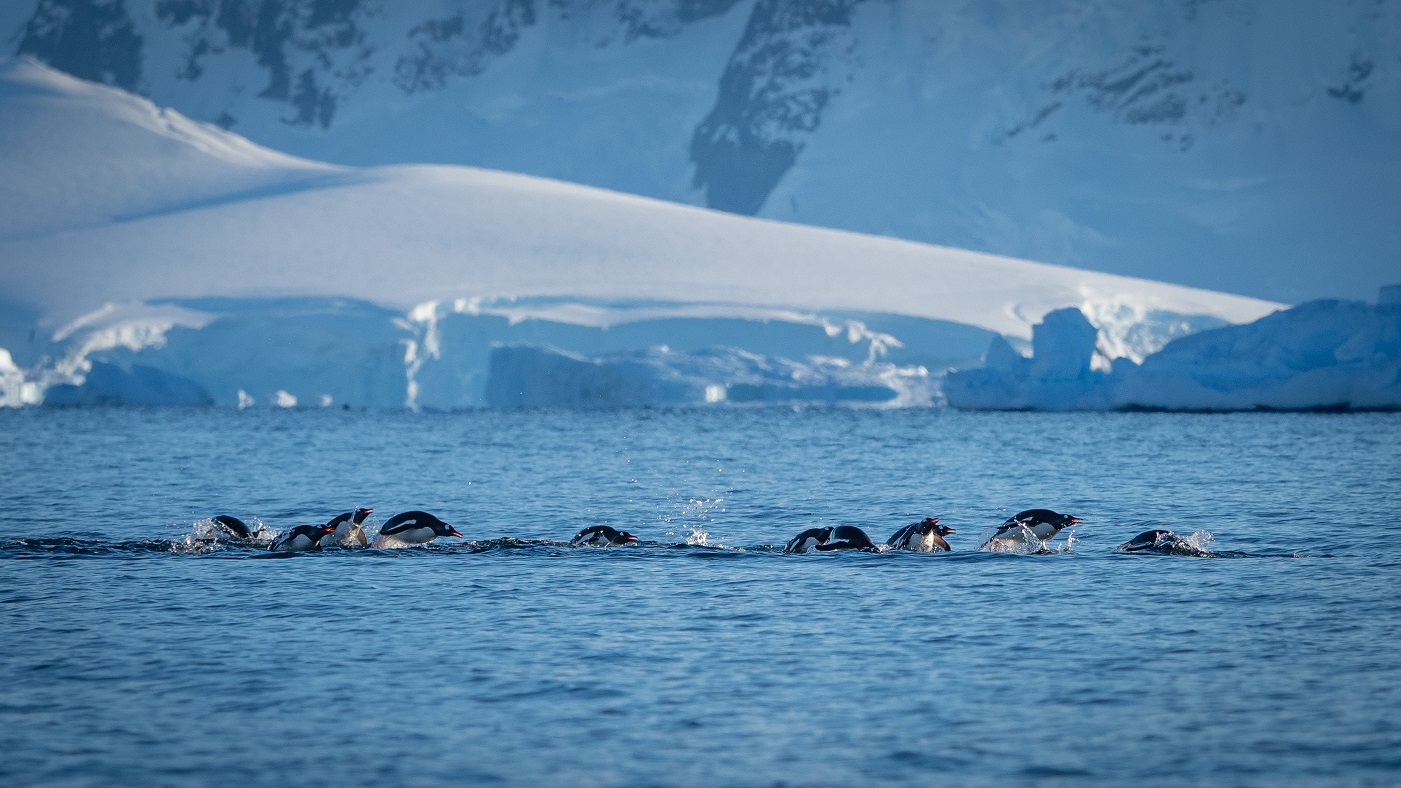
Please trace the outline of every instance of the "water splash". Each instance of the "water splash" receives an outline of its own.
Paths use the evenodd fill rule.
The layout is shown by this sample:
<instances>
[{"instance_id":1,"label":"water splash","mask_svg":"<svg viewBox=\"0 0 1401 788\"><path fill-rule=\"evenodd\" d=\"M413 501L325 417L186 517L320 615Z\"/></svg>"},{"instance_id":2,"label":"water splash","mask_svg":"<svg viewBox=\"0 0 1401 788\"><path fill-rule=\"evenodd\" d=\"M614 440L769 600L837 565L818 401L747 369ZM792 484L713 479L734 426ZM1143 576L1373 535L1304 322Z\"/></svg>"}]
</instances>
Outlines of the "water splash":
<instances>
[{"instance_id":1,"label":"water splash","mask_svg":"<svg viewBox=\"0 0 1401 788\"><path fill-rule=\"evenodd\" d=\"M1169 531L1163 531L1156 536L1152 547L1141 547L1132 550L1126 549L1130 543L1126 543L1115 548L1116 553L1145 553L1161 555L1176 555L1198 557L1236 557L1245 555L1238 553L1224 553L1213 550L1214 535L1204 529L1200 529L1185 537Z\"/></svg>"},{"instance_id":2,"label":"water splash","mask_svg":"<svg viewBox=\"0 0 1401 788\"><path fill-rule=\"evenodd\" d=\"M686 546L713 547L721 547L718 543L711 542L711 536L705 528L714 513L722 513L726 511L723 498L706 499L690 498L675 515L665 514L659 517L659 521L673 527L665 532L667 536L682 537Z\"/></svg>"},{"instance_id":3,"label":"water splash","mask_svg":"<svg viewBox=\"0 0 1401 788\"><path fill-rule=\"evenodd\" d=\"M244 521L250 528L250 537L242 538L232 533L211 518L205 518L192 523L189 532L173 539L168 543L170 552L199 554L213 552L225 544L249 547L264 547L271 544L280 533L268 527L260 518L252 517Z\"/></svg>"},{"instance_id":4,"label":"water splash","mask_svg":"<svg viewBox=\"0 0 1401 788\"><path fill-rule=\"evenodd\" d=\"M982 552L1006 553L1026 555L1070 554L1074 545L1078 540L1071 529L1062 532L1066 534L1066 541L1061 544L1051 544L1051 540L1043 541L1037 538L1030 528L1023 525L1019 530L1009 531L999 536L994 532L988 534L978 551Z\"/></svg>"}]
</instances>

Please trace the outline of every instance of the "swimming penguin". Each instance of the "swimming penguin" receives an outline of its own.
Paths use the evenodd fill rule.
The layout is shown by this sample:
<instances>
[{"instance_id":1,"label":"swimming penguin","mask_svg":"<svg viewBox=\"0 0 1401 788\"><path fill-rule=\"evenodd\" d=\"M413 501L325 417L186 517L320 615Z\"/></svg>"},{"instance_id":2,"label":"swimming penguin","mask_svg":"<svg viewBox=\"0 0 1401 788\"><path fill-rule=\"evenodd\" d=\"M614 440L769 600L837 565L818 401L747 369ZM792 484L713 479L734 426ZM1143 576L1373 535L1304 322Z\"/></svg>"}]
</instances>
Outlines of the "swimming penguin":
<instances>
[{"instance_id":1,"label":"swimming penguin","mask_svg":"<svg viewBox=\"0 0 1401 788\"><path fill-rule=\"evenodd\" d=\"M319 550L321 539L335 530L329 523L325 525L304 525L294 527L271 545L270 550L276 552L295 552Z\"/></svg>"},{"instance_id":2,"label":"swimming penguin","mask_svg":"<svg viewBox=\"0 0 1401 788\"><path fill-rule=\"evenodd\" d=\"M829 541L824 544L815 545L815 549L820 551L859 550L872 550L876 549L874 544L863 530L855 526L843 525L834 528Z\"/></svg>"},{"instance_id":3,"label":"swimming penguin","mask_svg":"<svg viewBox=\"0 0 1401 788\"><path fill-rule=\"evenodd\" d=\"M357 508L352 512L346 512L332 519L326 524L334 527L333 535L328 539L334 544L344 547L366 546L368 542L362 526L365 518L374 511L369 508Z\"/></svg>"},{"instance_id":4,"label":"swimming penguin","mask_svg":"<svg viewBox=\"0 0 1401 788\"><path fill-rule=\"evenodd\" d=\"M1115 548L1115 552L1204 557L1231 554L1212 551L1207 546L1211 539L1211 535L1203 531L1188 537L1183 537L1170 530L1155 529L1141 533L1129 541Z\"/></svg>"},{"instance_id":5,"label":"swimming penguin","mask_svg":"<svg viewBox=\"0 0 1401 788\"><path fill-rule=\"evenodd\" d=\"M1129 541L1118 546L1116 550L1120 552L1151 552L1177 536L1170 530L1151 530L1139 534Z\"/></svg>"},{"instance_id":6,"label":"swimming penguin","mask_svg":"<svg viewBox=\"0 0 1401 788\"><path fill-rule=\"evenodd\" d=\"M250 528L242 521L234 517L226 515L218 515L209 519L236 538L246 539L251 538L252 532Z\"/></svg>"},{"instance_id":7,"label":"swimming penguin","mask_svg":"<svg viewBox=\"0 0 1401 788\"><path fill-rule=\"evenodd\" d=\"M1066 514L1060 514L1048 509L1033 509L1020 512L1001 524L995 534L986 541L980 549L996 551L1005 549L1019 543L1028 543L1034 540L1042 543L1053 538L1065 527L1082 522L1080 518Z\"/></svg>"},{"instance_id":8,"label":"swimming penguin","mask_svg":"<svg viewBox=\"0 0 1401 788\"><path fill-rule=\"evenodd\" d=\"M956 532L953 528L938 524L939 517L932 517L907 526L899 530L887 540L886 545L891 548L926 552L951 551L951 547L943 537Z\"/></svg>"},{"instance_id":9,"label":"swimming penguin","mask_svg":"<svg viewBox=\"0 0 1401 788\"><path fill-rule=\"evenodd\" d=\"M421 511L411 511L398 514L388 520L381 528L374 544L376 548L387 549L427 543L440 536L464 537L455 528L429 513Z\"/></svg>"},{"instance_id":10,"label":"swimming penguin","mask_svg":"<svg viewBox=\"0 0 1401 788\"><path fill-rule=\"evenodd\" d=\"M574 536L570 542L571 546L587 545L602 546L615 546L638 542L638 538L627 532L618 530L606 525L587 527Z\"/></svg>"},{"instance_id":11,"label":"swimming penguin","mask_svg":"<svg viewBox=\"0 0 1401 788\"><path fill-rule=\"evenodd\" d=\"M802 532L789 541L784 548L785 553L803 553L810 549L826 544L831 537L834 529L830 527L810 528Z\"/></svg>"}]
</instances>

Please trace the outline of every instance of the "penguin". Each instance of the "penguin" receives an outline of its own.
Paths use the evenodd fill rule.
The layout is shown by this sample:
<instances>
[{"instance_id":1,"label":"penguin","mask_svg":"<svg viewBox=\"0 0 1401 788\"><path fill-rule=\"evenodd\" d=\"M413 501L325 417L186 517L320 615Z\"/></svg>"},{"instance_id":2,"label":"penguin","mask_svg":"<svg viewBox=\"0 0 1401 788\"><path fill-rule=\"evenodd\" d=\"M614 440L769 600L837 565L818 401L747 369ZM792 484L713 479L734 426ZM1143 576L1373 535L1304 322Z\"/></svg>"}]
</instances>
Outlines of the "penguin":
<instances>
[{"instance_id":1,"label":"penguin","mask_svg":"<svg viewBox=\"0 0 1401 788\"><path fill-rule=\"evenodd\" d=\"M464 537L455 528L429 513L421 511L407 511L391 517L381 528L374 544L376 548L387 549L427 543L440 536Z\"/></svg>"},{"instance_id":2,"label":"penguin","mask_svg":"<svg viewBox=\"0 0 1401 788\"><path fill-rule=\"evenodd\" d=\"M993 551L1005 549L1017 542L1027 543L1033 540L1043 543L1053 538L1065 527L1082 522L1080 518L1066 514L1060 514L1048 509L1029 509L1021 512L1003 522L994 535L985 542L980 549Z\"/></svg>"},{"instance_id":3,"label":"penguin","mask_svg":"<svg viewBox=\"0 0 1401 788\"><path fill-rule=\"evenodd\" d=\"M861 529L855 526L843 525L834 528L830 538L837 541L829 541L823 544L816 545L815 549L819 551L858 550L875 550L876 547L867 534Z\"/></svg>"},{"instance_id":4,"label":"penguin","mask_svg":"<svg viewBox=\"0 0 1401 788\"><path fill-rule=\"evenodd\" d=\"M1204 540L1198 540L1196 533L1191 537L1183 537L1170 530L1155 529L1141 533L1129 541L1115 548L1115 552L1204 557L1210 557L1223 554L1214 552L1205 546L1211 537L1207 533Z\"/></svg>"},{"instance_id":5,"label":"penguin","mask_svg":"<svg viewBox=\"0 0 1401 788\"><path fill-rule=\"evenodd\" d=\"M1172 531L1156 529L1140 533L1129 541L1116 547L1117 552L1152 552L1172 541L1178 539Z\"/></svg>"},{"instance_id":6,"label":"penguin","mask_svg":"<svg viewBox=\"0 0 1401 788\"><path fill-rule=\"evenodd\" d=\"M269 549L274 552L297 552L319 550L321 539L335 530L334 526L327 524L325 525L304 525L294 527L273 543Z\"/></svg>"},{"instance_id":7,"label":"penguin","mask_svg":"<svg viewBox=\"0 0 1401 788\"><path fill-rule=\"evenodd\" d=\"M218 526L233 536L242 539L249 539L252 535L251 529L242 521L237 518L226 515L217 515L210 519Z\"/></svg>"},{"instance_id":8,"label":"penguin","mask_svg":"<svg viewBox=\"0 0 1401 788\"><path fill-rule=\"evenodd\" d=\"M810 549L826 544L831 537L834 529L829 527L813 528L803 531L788 542L783 550L787 553L803 553Z\"/></svg>"},{"instance_id":9,"label":"penguin","mask_svg":"<svg viewBox=\"0 0 1401 788\"><path fill-rule=\"evenodd\" d=\"M334 527L333 535L329 539L332 543L343 547L366 546L368 542L362 526L365 518L374 511L369 508L357 508L352 512L346 512L332 519L326 525Z\"/></svg>"},{"instance_id":10,"label":"penguin","mask_svg":"<svg viewBox=\"0 0 1401 788\"><path fill-rule=\"evenodd\" d=\"M891 548L926 552L951 551L951 547L943 537L956 532L953 528L938 524L939 518L931 517L907 526L898 531L887 540L886 545Z\"/></svg>"},{"instance_id":11,"label":"penguin","mask_svg":"<svg viewBox=\"0 0 1401 788\"><path fill-rule=\"evenodd\" d=\"M638 542L638 538L630 533L616 529L606 525L587 527L574 536L570 542L571 546L589 545L598 546L615 546Z\"/></svg>"}]
</instances>

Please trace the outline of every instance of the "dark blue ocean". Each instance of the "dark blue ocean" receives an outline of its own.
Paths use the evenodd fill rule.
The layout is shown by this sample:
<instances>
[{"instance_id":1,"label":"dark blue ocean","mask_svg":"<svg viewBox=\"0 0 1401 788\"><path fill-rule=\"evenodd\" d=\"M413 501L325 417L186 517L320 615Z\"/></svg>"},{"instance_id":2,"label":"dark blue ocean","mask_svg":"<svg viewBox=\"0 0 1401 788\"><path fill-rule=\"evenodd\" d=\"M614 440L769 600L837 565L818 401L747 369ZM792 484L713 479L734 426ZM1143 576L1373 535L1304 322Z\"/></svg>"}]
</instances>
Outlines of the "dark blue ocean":
<instances>
[{"instance_id":1,"label":"dark blue ocean","mask_svg":"<svg viewBox=\"0 0 1401 788\"><path fill-rule=\"evenodd\" d=\"M1401 773L1401 414L968 414L943 410L726 409L429 413L249 410L28 410L0 412L0 785L485 784L554 785L1147 784L1398 784ZM264 548L203 540L202 519L223 512L276 529L322 521L356 506L373 506L372 526L405 509L433 511L468 536L395 551L337 549L274 560ZM878 540L929 514L956 528L952 554L868 553L785 555L774 548L811 525L859 524ZM979 543L1009 514L1041 505L1084 518L1040 555L978 553ZM1150 527L1197 534L1217 557L1118 555L1113 547ZM591 524L611 524L642 537L636 548L568 548L568 537Z\"/></svg>"}]
</instances>

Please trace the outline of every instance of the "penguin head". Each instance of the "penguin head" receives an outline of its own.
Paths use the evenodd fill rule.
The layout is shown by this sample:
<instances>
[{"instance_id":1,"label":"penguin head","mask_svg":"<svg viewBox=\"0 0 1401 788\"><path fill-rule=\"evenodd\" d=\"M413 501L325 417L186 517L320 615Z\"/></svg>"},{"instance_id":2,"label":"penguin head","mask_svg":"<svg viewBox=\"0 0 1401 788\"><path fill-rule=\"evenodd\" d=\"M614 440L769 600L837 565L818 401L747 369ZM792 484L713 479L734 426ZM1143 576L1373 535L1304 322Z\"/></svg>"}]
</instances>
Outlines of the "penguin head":
<instances>
[{"instance_id":1,"label":"penguin head","mask_svg":"<svg viewBox=\"0 0 1401 788\"><path fill-rule=\"evenodd\" d=\"M364 521L369 514L373 513L373 509L369 508L356 508L353 512L351 518L352 522L356 525L362 525Z\"/></svg>"},{"instance_id":2,"label":"penguin head","mask_svg":"<svg viewBox=\"0 0 1401 788\"><path fill-rule=\"evenodd\" d=\"M944 536L957 532L953 528L943 525L939 525L939 517L929 517L916 524L916 532L922 534L933 533L940 536Z\"/></svg>"},{"instance_id":3,"label":"penguin head","mask_svg":"<svg viewBox=\"0 0 1401 788\"><path fill-rule=\"evenodd\" d=\"M462 534L456 530L453 526L429 514L431 521L422 524L432 529L435 535L443 537L451 536L455 537L464 538Z\"/></svg>"},{"instance_id":4,"label":"penguin head","mask_svg":"<svg viewBox=\"0 0 1401 788\"><path fill-rule=\"evenodd\" d=\"M623 531L619 531L616 538L623 543L635 543L639 541L637 537L629 532Z\"/></svg>"},{"instance_id":5,"label":"penguin head","mask_svg":"<svg viewBox=\"0 0 1401 788\"><path fill-rule=\"evenodd\" d=\"M832 536L834 528L829 526L830 527L821 528L817 536L818 543L824 544L830 540Z\"/></svg>"},{"instance_id":6,"label":"penguin head","mask_svg":"<svg viewBox=\"0 0 1401 788\"><path fill-rule=\"evenodd\" d=\"M1058 514L1052 522L1059 530L1072 525L1078 524L1082 522L1081 518L1067 514Z\"/></svg>"}]
</instances>

